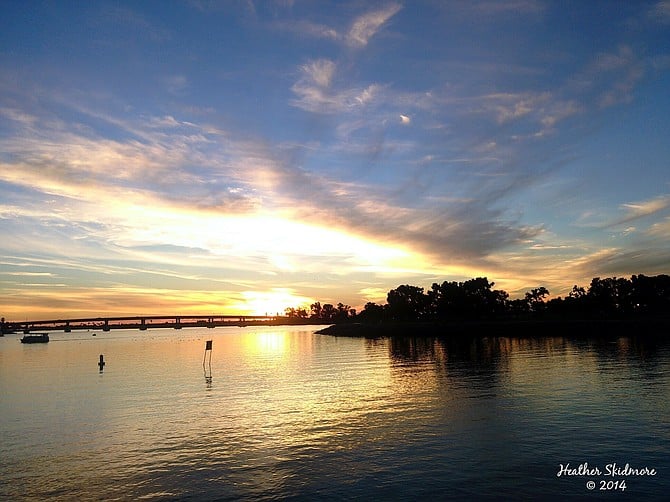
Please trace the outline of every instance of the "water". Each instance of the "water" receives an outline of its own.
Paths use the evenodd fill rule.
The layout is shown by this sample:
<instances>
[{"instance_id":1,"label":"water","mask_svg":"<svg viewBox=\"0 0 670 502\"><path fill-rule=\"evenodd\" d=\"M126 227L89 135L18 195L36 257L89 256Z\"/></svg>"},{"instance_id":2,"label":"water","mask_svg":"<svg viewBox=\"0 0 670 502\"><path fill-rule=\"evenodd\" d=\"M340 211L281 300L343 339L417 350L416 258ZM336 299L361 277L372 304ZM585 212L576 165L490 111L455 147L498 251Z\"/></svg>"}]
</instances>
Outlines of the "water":
<instances>
[{"instance_id":1,"label":"water","mask_svg":"<svg viewBox=\"0 0 670 502\"><path fill-rule=\"evenodd\" d=\"M483 338L458 342L429 338L380 339L338 338L313 334L313 326L132 331L52 333L50 344L20 345L17 334L0 337L0 500L89 500L428 499L565 499L587 497L666 501L670 486L670 343L625 338L601 340ZM604 476L607 464L656 469L656 476ZM557 476L561 464L575 468L585 463L604 474L587 476ZM626 481L625 492L600 491L600 481ZM213 340L212 359L202 366L206 339ZM97 364L101 353L108 364L100 374ZM591 479L599 484L591 492L585 485Z\"/></svg>"}]
</instances>

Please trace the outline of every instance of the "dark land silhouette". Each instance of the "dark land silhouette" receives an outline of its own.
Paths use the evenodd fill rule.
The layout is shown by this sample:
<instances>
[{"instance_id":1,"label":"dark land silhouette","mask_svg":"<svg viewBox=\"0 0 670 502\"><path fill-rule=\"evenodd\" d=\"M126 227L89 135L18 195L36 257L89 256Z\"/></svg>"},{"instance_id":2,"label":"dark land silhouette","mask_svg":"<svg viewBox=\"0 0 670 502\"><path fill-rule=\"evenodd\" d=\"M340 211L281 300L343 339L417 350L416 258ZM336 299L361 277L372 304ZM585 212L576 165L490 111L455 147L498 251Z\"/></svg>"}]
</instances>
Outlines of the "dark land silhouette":
<instances>
[{"instance_id":1,"label":"dark land silhouette","mask_svg":"<svg viewBox=\"0 0 670 502\"><path fill-rule=\"evenodd\" d=\"M410 333L462 335L472 334L507 335L627 335L632 333L658 336L665 336L670 326L670 275L647 276L640 274L629 278L593 278L588 288L575 285L567 296L546 300L550 293L545 287L538 287L527 292L523 298L511 299L506 291L493 288L495 284L483 276L462 282L448 281L433 284L429 290L417 286L401 285L387 293L387 304L367 303L360 313L340 303L337 308L330 305L312 304L310 315L303 309L287 309L287 315L318 320L334 325L320 332L328 334L363 336L382 336L405 335Z\"/></svg>"}]
</instances>

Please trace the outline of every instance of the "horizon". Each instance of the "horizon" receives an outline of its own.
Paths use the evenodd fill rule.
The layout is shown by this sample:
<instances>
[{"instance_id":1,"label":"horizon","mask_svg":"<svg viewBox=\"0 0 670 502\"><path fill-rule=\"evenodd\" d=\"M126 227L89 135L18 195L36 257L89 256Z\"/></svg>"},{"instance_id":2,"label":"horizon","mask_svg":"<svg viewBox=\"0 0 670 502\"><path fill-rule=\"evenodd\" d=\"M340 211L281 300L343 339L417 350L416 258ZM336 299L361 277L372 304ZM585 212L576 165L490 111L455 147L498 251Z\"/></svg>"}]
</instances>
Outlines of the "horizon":
<instances>
[{"instance_id":1,"label":"horizon","mask_svg":"<svg viewBox=\"0 0 670 502\"><path fill-rule=\"evenodd\" d=\"M194 311L184 314L179 312L163 313L154 312L146 313L130 313L110 315L94 315L83 317L65 317L49 319L43 318L38 318L19 320L6 319L3 315L3 323L14 324L37 322L43 323L48 322L117 320L135 320L146 319L150 320L163 319L172 319L177 318L182 320L203 319L208 317L220 319L224 318L291 318L295 316L288 313L289 309L295 311L305 309L309 319L314 319L313 304L301 304L299 305L290 305L281 310L261 313L248 311L219 313L209 312L205 313ZM636 278L659 279L668 278L668 274L660 274L656 276L646 276L642 274L633 274L630 278L620 277L595 277L586 285L574 284L573 288L581 288L584 294L590 294L590 287L594 280L620 280L631 281ZM548 290L538 300L545 305L551 300L567 300L569 295L564 296L551 294ZM411 287L419 287L427 296L435 286L440 286L443 282L436 282L429 287L405 284ZM535 291L528 291L523 295L514 297L510 296L505 300L508 302L525 298L528 302L528 295ZM495 281L491 281L490 286L491 291L501 292L507 294L506 290L495 289ZM383 301L375 302L369 302L379 306L388 306L388 300L386 297ZM349 311L352 307L335 301L330 307L337 307L341 304ZM362 313L365 308L354 308L353 318ZM318 304L322 307L328 303L323 303L317 299L313 302ZM484 279L489 282L487 277L470 278L470 280ZM463 286L463 282L458 282L459 286ZM397 288L403 288L402 284ZM660 294L656 290L654 294Z\"/></svg>"},{"instance_id":2,"label":"horizon","mask_svg":"<svg viewBox=\"0 0 670 502\"><path fill-rule=\"evenodd\" d=\"M360 311L367 302L384 303L387 292L401 284L422 284L486 277L515 299L542 285L556 298L596 277L670 274L670 66L670 1L561 2L537 0L450 2L307 2L288 0L217 3L195 0L181 3L90 2L79 6L33 2L4 4L0 36L0 314L8 320L106 317L170 311L185 317L204 311L262 315L317 302L349 305Z\"/></svg>"}]
</instances>

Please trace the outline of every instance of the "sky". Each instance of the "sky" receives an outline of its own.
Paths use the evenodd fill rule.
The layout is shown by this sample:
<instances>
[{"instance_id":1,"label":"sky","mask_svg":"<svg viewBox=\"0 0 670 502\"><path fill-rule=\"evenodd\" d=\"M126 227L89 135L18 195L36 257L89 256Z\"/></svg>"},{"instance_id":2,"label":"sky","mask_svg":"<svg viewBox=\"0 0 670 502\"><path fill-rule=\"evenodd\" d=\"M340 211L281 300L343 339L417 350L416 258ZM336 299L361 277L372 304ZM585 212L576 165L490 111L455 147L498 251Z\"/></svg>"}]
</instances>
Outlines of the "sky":
<instances>
[{"instance_id":1,"label":"sky","mask_svg":"<svg viewBox=\"0 0 670 502\"><path fill-rule=\"evenodd\" d=\"M555 296L568 294L573 285L588 286L592 277L670 274L670 1L419 0L405 1L175 1L0 2L0 314L10 320L146 314L271 314L317 301L361 308L368 302L385 303L387 291L405 283L420 286L484 276L514 297L543 285Z\"/></svg>"}]
</instances>

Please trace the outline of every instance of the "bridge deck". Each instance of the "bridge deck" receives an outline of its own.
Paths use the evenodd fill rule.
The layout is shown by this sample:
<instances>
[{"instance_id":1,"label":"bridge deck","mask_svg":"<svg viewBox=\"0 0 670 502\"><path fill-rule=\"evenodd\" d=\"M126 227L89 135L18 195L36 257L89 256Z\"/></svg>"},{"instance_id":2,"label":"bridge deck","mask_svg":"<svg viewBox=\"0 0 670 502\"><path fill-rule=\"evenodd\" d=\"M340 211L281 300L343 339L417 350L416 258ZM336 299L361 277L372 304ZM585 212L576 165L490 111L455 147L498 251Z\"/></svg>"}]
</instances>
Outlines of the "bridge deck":
<instances>
[{"instance_id":1,"label":"bridge deck","mask_svg":"<svg viewBox=\"0 0 670 502\"><path fill-rule=\"evenodd\" d=\"M145 330L149 328L171 328L180 329L184 327L209 327L237 325L272 324L286 318L276 316L238 315L148 315L146 316L122 316L42 320L23 321L14 323L4 323L16 329L28 333L34 329L62 330L66 332L84 329L99 329L106 331L113 329L136 329Z\"/></svg>"}]
</instances>

